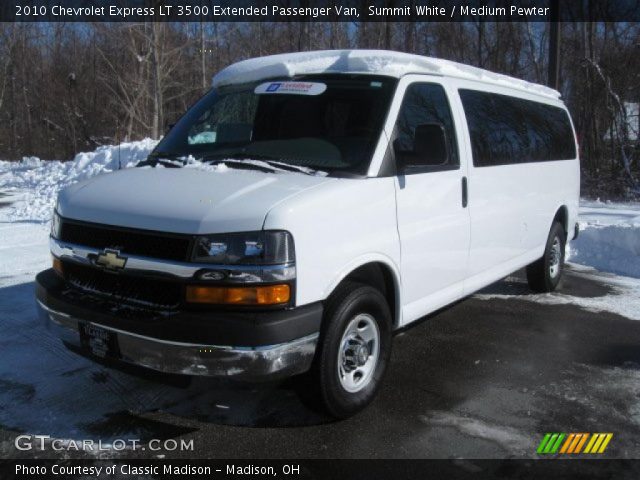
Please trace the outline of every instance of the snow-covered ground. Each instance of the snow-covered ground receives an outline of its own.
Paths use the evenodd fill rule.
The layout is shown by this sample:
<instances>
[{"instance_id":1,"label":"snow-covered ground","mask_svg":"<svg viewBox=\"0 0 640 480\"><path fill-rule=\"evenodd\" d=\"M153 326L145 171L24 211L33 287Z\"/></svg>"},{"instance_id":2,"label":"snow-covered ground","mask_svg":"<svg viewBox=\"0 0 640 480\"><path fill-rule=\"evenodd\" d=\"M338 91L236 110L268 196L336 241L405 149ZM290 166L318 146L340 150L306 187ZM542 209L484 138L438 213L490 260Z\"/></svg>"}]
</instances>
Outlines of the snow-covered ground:
<instances>
[{"instance_id":1,"label":"snow-covered ground","mask_svg":"<svg viewBox=\"0 0 640 480\"><path fill-rule=\"evenodd\" d=\"M581 231L578 238L569 245L570 252L569 257L570 262L594 267L599 270L636 278L640 278L640 204L621 204L586 201L581 202L579 223Z\"/></svg>"},{"instance_id":2,"label":"snow-covered ground","mask_svg":"<svg viewBox=\"0 0 640 480\"><path fill-rule=\"evenodd\" d=\"M33 296L33 281L35 274L51 265L48 247L49 221L56 195L60 188L100 173L131 165L145 157L155 144L150 139L114 147L102 147L94 152L80 154L71 162L45 162L31 158L18 163L0 162L0 351L4 359L0 362L0 425L34 433L45 433L60 438L77 438L89 434L106 439L124 434L96 433L96 412L113 412L123 408L135 412L183 404L185 398L195 398L189 407L203 413L227 408L237 400L233 395L249 398L256 393L247 389L223 393L207 380L199 381L185 393L156 382L118 374L105 381L105 371L89 360L69 352L55 339L48 336L35 315ZM640 204L618 204L584 201L581 205L580 216L581 234L569 247L569 258L581 275L609 285L612 294L593 298L575 297L561 292L545 295L518 295L517 299L548 304L570 304L587 310L612 312L640 321ZM488 435L495 440L494 430L472 419L455 420L443 414L428 420L441 425L457 425L460 430L475 435ZM481 293L477 299L512 298L504 294ZM69 391L82 391L71 408L67 408ZM517 431L508 438L521 439ZM32 349L40 353L24 355Z\"/></svg>"},{"instance_id":3,"label":"snow-covered ground","mask_svg":"<svg viewBox=\"0 0 640 480\"><path fill-rule=\"evenodd\" d=\"M103 146L92 152L79 153L73 161L66 162L56 161L45 161L32 157L19 162L0 161L0 288L33 281L33 276L49 264L48 241L49 224L55 200L59 190L71 184L102 173L128 167L145 158L156 144L154 140L146 139L141 141L121 144L120 146Z\"/></svg>"},{"instance_id":4,"label":"snow-covered ground","mask_svg":"<svg viewBox=\"0 0 640 480\"><path fill-rule=\"evenodd\" d=\"M146 158L157 142L150 139L122 144L118 146L102 146L92 152L80 153L70 162L52 161L44 161L35 157L25 158L20 162L0 161L0 194L8 197L0 197L0 204L6 200L16 200L12 207L2 214L1 221L46 222L50 220L54 201L59 190L74 183L94 176L98 174L129 167Z\"/></svg>"},{"instance_id":5,"label":"snow-covered ground","mask_svg":"<svg viewBox=\"0 0 640 480\"><path fill-rule=\"evenodd\" d=\"M566 256L576 275L589 280L604 282L611 288L611 294L597 297L579 297L563 294L562 289L551 294L535 294L519 295L518 299L553 305L576 305L587 310L597 312L604 311L618 314L631 319L640 320L640 203L615 203L583 200L580 204L579 218L580 230L579 237L568 244ZM481 292L475 297L487 300L498 298L507 299L511 296L507 294Z\"/></svg>"}]
</instances>

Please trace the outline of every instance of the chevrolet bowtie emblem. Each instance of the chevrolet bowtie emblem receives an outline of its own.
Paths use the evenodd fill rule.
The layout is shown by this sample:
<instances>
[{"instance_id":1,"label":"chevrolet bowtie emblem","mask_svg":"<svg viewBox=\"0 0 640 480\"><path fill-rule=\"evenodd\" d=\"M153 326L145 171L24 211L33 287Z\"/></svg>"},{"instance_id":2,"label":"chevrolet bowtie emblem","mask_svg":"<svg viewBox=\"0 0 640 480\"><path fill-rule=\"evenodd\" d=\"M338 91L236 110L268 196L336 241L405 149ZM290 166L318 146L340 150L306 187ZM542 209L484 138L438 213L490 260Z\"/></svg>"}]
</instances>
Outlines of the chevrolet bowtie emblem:
<instances>
[{"instance_id":1,"label":"chevrolet bowtie emblem","mask_svg":"<svg viewBox=\"0 0 640 480\"><path fill-rule=\"evenodd\" d=\"M125 266L128 258L120 256L120 252L117 250L106 249L98 255L95 261L95 264L104 267L108 269L115 270L123 269Z\"/></svg>"}]
</instances>

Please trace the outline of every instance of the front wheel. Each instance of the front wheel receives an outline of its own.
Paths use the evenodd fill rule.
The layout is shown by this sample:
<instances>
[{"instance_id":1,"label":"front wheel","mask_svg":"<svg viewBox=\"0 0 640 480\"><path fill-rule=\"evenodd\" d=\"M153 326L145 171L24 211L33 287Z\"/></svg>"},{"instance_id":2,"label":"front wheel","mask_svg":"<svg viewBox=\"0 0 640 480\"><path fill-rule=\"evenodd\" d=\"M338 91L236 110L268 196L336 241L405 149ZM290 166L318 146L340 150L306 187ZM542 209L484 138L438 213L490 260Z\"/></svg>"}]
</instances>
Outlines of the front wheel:
<instances>
[{"instance_id":1,"label":"front wheel","mask_svg":"<svg viewBox=\"0 0 640 480\"><path fill-rule=\"evenodd\" d=\"M314 369L315 379L319 387L323 404L328 412L338 418L345 418L354 414L366 407L374 398L383 377L391 353L391 314L385 297L375 288L359 283L348 282L342 285L328 300Z\"/></svg>"},{"instance_id":2,"label":"front wheel","mask_svg":"<svg viewBox=\"0 0 640 480\"><path fill-rule=\"evenodd\" d=\"M563 272L565 255L566 233L561 223L556 221L552 226L546 244L543 256L538 260L527 267L527 277L528 283L531 289L537 292L545 293L554 291L559 283Z\"/></svg>"}]
</instances>

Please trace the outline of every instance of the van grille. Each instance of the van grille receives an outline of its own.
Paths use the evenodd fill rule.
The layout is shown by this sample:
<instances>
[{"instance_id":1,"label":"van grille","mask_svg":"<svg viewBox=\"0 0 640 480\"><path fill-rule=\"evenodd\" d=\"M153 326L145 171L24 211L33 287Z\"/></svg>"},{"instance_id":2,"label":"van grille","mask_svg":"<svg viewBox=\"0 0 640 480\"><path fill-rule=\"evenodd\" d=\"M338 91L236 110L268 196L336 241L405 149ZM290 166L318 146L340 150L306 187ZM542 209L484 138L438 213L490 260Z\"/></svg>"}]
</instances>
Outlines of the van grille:
<instances>
[{"instance_id":1,"label":"van grille","mask_svg":"<svg viewBox=\"0 0 640 480\"><path fill-rule=\"evenodd\" d=\"M174 282L107 272L94 267L81 265L69 262L64 262L64 272L66 281L72 286L84 292L101 297L118 304L131 304L146 308L163 309L175 309L180 305L182 297L182 284Z\"/></svg>"},{"instance_id":2,"label":"van grille","mask_svg":"<svg viewBox=\"0 0 640 480\"><path fill-rule=\"evenodd\" d=\"M76 222L62 219L60 241L101 249L108 248L118 250L124 254L145 256L155 258L188 262L192 237L187 235L171 234L130 229L96 224Z\"/></svg>"}]
</instances>

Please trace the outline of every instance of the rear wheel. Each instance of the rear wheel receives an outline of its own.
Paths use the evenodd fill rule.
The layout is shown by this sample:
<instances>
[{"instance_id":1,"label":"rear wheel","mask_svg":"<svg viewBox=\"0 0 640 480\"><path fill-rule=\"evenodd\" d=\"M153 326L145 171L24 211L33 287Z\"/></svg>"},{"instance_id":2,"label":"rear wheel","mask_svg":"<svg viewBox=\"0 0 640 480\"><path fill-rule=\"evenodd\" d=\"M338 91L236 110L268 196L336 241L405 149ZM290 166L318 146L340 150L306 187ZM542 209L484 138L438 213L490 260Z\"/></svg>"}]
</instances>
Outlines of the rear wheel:
<instances>
[{"instance_id":1,"label":"rear wheel","mask_svg":"<svg viewBox=\"0 0 640 480\"><path fill-rule=\"evenodd\" d=\"M338 418L343 418L353 415L367 406L374 398L383 377L391 353L391 315L386 299L377 289L360 283L349 282L342 285L327 301L323 326L314 368L315 379L320 390L323 405L330 414Z\"/></svg>"},{"instance_id":2,"label":"rear wheel","mask_svg":"<svg viewBox=\"0 0 640 480\"><path fill-rule=\"evenodd\" d=\"M548 237L543 256L538 260L534 262L527 267L527 277L528 283L531 289L537 292L550 292L556 289L560 281L564 267L566 236L564 228L560 222L555 221L552 226Z\"/></svg>"}]
</instances>

